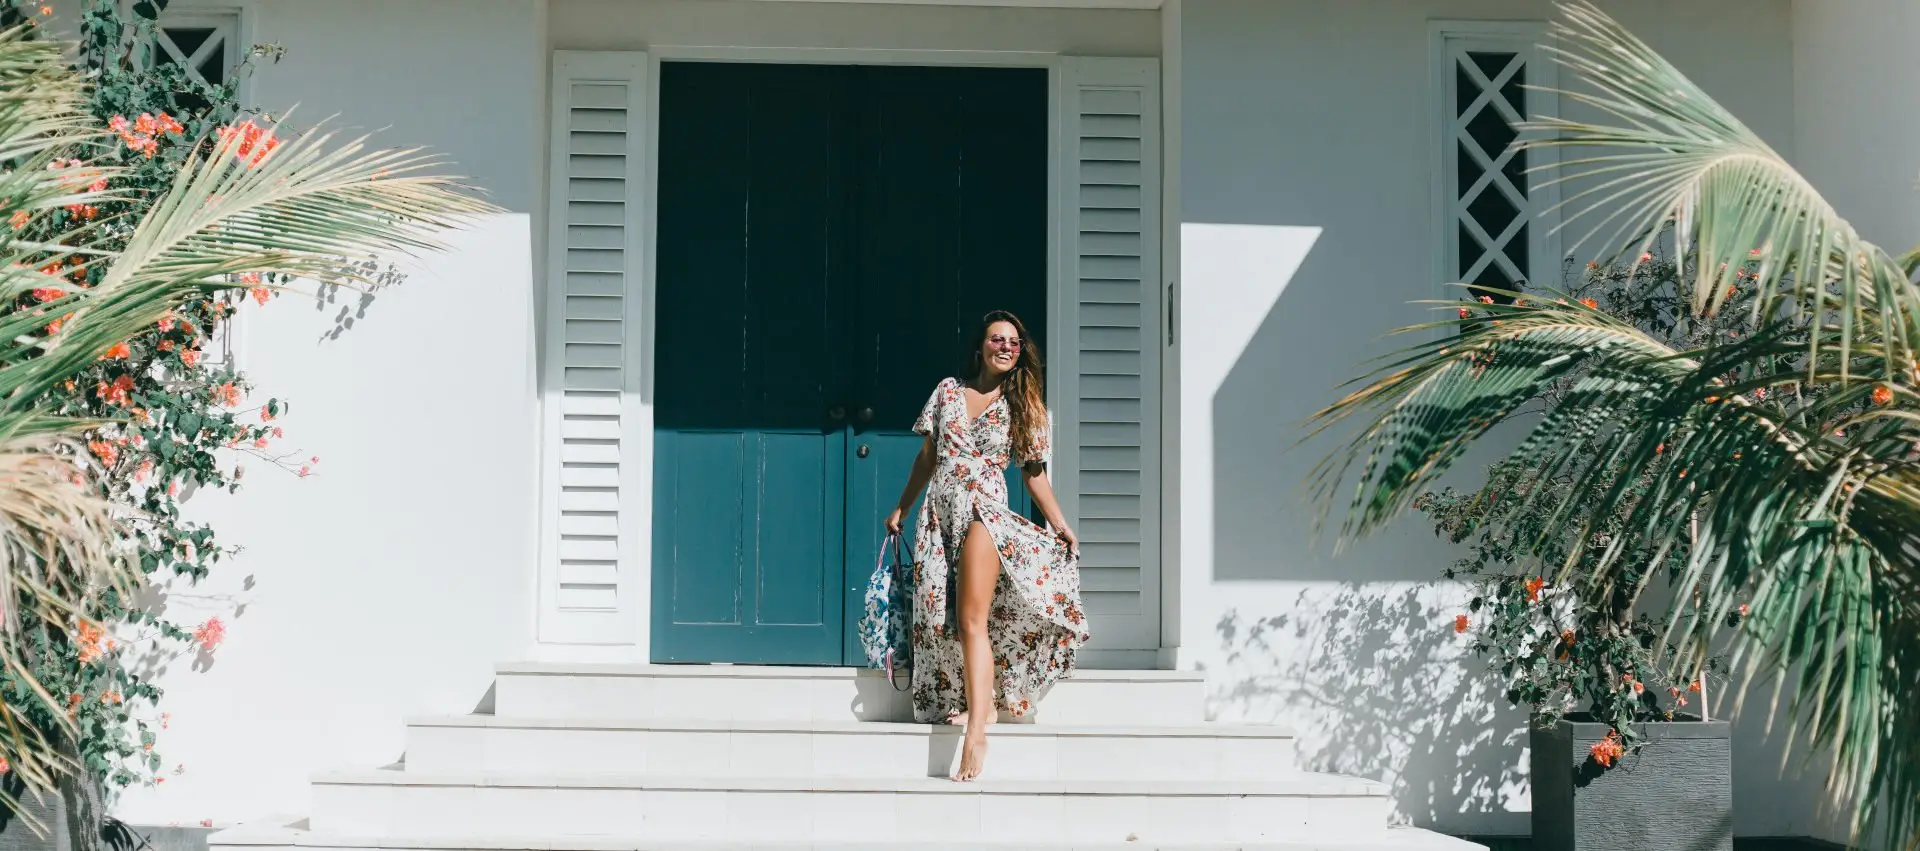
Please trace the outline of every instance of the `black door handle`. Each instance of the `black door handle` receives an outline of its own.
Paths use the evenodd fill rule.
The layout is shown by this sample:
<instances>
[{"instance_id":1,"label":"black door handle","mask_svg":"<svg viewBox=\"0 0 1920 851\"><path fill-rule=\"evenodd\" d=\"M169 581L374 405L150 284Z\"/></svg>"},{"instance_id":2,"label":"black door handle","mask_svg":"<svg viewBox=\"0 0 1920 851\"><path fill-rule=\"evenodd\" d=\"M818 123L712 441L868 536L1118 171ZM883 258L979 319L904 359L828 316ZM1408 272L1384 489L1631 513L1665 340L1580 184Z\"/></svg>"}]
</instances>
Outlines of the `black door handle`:
<instances>
[{"instance_id":1,"label":"black door handle","mask_svg":"<svg viewBox=\"0 0 1920 851\"><path fill-rule=\"evenodd\" d=\"M846 415L845 410L843 406L834 406L827 412L830 419L836 422L844 420Z\"/></svg>"},{"instance_id":2,"label":"black door handle","mask_svg":"<svg viewBox=\"0 0 1920 851\"><path fill-rule=\"evenodd\" d=\"M866 444L860 444L857 449L857 457L862 458L866 458L870 453L870 447Z\"/></svg>"}]
</instances>

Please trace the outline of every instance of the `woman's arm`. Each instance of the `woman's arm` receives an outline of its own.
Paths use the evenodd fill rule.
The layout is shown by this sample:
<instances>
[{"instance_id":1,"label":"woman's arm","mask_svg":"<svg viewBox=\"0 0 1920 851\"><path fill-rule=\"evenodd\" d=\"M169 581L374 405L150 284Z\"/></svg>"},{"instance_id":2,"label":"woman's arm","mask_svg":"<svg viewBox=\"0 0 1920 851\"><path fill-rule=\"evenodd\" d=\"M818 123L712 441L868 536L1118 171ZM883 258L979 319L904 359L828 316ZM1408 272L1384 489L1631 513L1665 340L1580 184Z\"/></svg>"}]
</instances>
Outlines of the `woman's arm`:
<instances>
[{"instance_id":1,"label":"woman's arm","mask_svg":"<svg viewBox=\"0 0 1920 851\"><path fill-rule=\"evenodd\" d=\"M895 508L888 516L884 523L887 531L892 534L900 534L904 525L904 516L925 489L933 474L935 464L933 439L929 436L923 440L922 446L911 468L908 481Z\"/></svg>"},{"instance_id":2,"label":"woman's arm","mask_svg":"<svg viewBox=\"0 0 1920 851\"><path fill-rule=\"evenodd\" d=\"M1031 462L1022 466L1023 477L1027 490L1056 536L1068 545L1071 551L1078 555L1078 538L1067 524L1059 506L1046 471L1046 465L1041 462Z\"/></svg>"}]
</instances>

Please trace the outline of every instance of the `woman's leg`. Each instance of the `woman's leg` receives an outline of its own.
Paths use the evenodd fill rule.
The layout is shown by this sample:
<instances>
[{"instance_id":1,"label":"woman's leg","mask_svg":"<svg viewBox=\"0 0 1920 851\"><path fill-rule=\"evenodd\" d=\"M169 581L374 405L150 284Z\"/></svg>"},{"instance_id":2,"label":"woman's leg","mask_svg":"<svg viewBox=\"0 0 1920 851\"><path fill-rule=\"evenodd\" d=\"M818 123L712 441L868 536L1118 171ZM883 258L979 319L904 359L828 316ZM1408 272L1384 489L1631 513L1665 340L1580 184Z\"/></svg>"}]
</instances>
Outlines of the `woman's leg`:
<instances>
[{"instance_id":1,"label":"woman's leg","mask_svg":"<svg viewBox=\"0 0 1920 851\"><path fill-rule=\"evenodd\" d=\"M1001 569L999 556L985 527L976 520L968 528L961 553L958 610L958 625L964 661L965 688L968 710L960 767L953 779L961 781L972 780L982 772L986 751L986 728L997 719L993 688L994 663L988 631L989 613Z\"/></svg>"}]
</instances>

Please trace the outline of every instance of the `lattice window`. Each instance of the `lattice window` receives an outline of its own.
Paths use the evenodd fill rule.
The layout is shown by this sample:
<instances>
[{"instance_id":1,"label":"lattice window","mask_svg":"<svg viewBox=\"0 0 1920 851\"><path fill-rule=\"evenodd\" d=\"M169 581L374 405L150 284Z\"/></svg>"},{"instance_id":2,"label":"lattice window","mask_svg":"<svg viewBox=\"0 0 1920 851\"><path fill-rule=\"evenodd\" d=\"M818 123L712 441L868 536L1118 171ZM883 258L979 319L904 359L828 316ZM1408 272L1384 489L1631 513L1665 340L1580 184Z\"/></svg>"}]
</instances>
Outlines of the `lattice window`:
<instances>
[{"instance_id":1,"label":"lattice window","mask_svg":"<svg viewBox=\"0 0 1920 851\"><path fill-rule=\"evenodd\" d=\"M1437 25L1435 43L1435 79L1440 109L1438 188L1437 197L1443 255L1439 264L1442 280L1498 290L1525 290L1530 282L1548 280L1558 267L1556 240L1547 217L1556 193L1539 185L1542 175L1528 170L1541 164L1541 151L1522 151L1516 144L1522 122L1552 114L1557 101L1550 91L1554 71L1537 46L1546 33L1540 25L1480 22Z\"/></svg>"},{"instance_id":2,"label":"lattice window","mask_svg":"<svg viewBox=\"0 0 1920 851\"><path fill-rule=\"evenodd\" d=\"M153 59L156 64L182 67L189 78L210 86L224 85L230 81L246 47L240 41L240 17L238 10L193 9L167 13L161 20L157 35L157 47ZM184 95L182 101L196 99ZM182 104L198 107L204 104Z\"/></svg>"}]
</instances>

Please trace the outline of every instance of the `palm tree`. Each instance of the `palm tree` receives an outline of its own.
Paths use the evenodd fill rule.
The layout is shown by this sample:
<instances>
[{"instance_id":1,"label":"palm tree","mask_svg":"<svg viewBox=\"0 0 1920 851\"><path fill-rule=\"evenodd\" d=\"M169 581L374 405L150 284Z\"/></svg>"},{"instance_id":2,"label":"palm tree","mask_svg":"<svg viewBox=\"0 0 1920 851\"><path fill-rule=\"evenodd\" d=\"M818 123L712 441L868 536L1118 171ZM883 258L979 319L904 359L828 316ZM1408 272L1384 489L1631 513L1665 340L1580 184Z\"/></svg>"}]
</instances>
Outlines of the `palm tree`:
<instances>
[{"instance_id":1,"label":"palm tree","mask_svg":"<svg viewBox=\"0 0 1920 851\"><path fill-rule=\"evenodd\" d=\"M428 173L439 163L413 150L370 150L363 139L342 140L321 131L281 140L272 130L224 134L183 165L174 183L139 221L91 222L46 242L20 238L21 229L39 215L108 198L93 180L113 175L109 168L50 168L110 141L87 110L85 82L68 64L67 45L32 39L19 29L0 33L0 339L0 606L0 664L58 719L68 708L34 680L23 638L37 630L66 634L98 628L80 621L90 594L132 590L141 577L127 562L128 547L114 509L87 484L86 453L74 450L80 434L104 423L52 416L45 408L49 392L114 346L151 326L189 297L235 288L238 275L275 272L322 284L356 284L354 259L437 248L436 235L492 208L449 179ZM26 706L0 703L0 764L38 794L83 771L59 743L72 740L73 729L44 730L27 721ZM39 269L53 260L105 265L107 271L99 286L83 290ZM111 227L126 241L118 252L99 248ZM24 308L34 290L66 294Z\"/></svg>"},{"instance_id":2,"label":"palm tree","mask_svg":"<svg viewBox=\"0 0 1920 851\"><path fill-rule=\"evenodd\" d=\"M1790 720L1788 737L1831 755L1826 782L1834 804L1849 807L1856 833L1877 821L1894 836L1920 847L1920 842L1920 508L1920 362L1920 292L1911 281L1917 256L1896 257L1865 240L1777 153L1651 49L1585 0L1567 5L1546 49L1584 85L1561 96L1604 113L1606 123L1544 120L1528 127L1528 145L1569 151L1551 180L1566 187L1565 221L1606 250L1639 253L1668 238L1695 261L1688 300L1696 317L1712 318L1739 292L1759 331L1680 350L1598 310L1535 292L1516 304L1447 303L1448 313L1470 304L1482 321L1439 321L1407 329L1429 339L1398 350L1313 420L1315 434L1346 423L1354 435L1315 469L1312 482L1326 509L1350 486L1343 539L1377 530L1438 480L1472 443L1550 387L1564 394L1551 414L1526 421L1530 432L1506 461L1575 482L1571 489L1524 496L1546 529L1577 528L1594 558L1575 576L1575 557L1545 568L1599 602L1619 593L1663 612L1681 652L1670 664L1690 678L1710 647L1726 649L1743 686L1777 676L1769 701ZM1648 599L1652 578L1625 559L1647 553L1685 553L1671 587L1698 590L1669 605ZM1597 538L1597 523L1625 517L1632 540ZM1796 406L1777 401L1810 384L1827 390ZM1639 494L1626 483L1650 479L1655 485Z\"/></svg>"}]
</instances>

